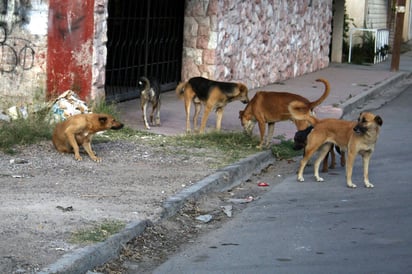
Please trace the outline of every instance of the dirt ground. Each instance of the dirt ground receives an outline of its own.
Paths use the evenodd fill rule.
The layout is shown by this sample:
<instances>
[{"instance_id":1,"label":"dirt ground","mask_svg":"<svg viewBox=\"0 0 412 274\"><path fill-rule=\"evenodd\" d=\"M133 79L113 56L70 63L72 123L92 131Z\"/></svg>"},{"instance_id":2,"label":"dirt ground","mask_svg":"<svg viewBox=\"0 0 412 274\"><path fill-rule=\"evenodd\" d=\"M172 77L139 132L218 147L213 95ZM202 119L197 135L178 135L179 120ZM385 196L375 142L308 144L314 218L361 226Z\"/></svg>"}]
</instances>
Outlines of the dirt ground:
<instances>
[{"instance_id":1,"label":"dirt ground","mask_svg":"<svg viewBox=\"0 0 412 274\"><path fill-rule=\"evenodd\" d=\"M158 266L164 262L171 256L193 242L195 238L203 234L216 229L223 225L251 203L257 200L267 191L281 181L283 177L296 172L298 161L277 161L263 170L258 174L253 174L250 178L234 188L226 192L210 193L201 197L200 199L188 201L182 209L175 216L147 228L144 233L133 240L126 245L118 258L109 262L93 270L98 273L113 274L136 273L149 274ZM209 215L213 217L208 223L197 219L200 216L208 216ZM278 178L268 178L267 173L274 174L278 174ZM260 183L268 183L268 186L259 186Z\"/></svg>"},{"instance_id":2,"label":"dirt ground","mask_svg":"<svg viewBox=\"0 0 412 274\"><path fill-rule=\"evenodd\" d=\"M162 202L168 197L195 183L206 176L212 174L219 163L219 151L201 148L191 148L189 152L178 147L150 145L150 137L137 137L133 141L101 141L93 144L94 151L104 160L100 163L95 163L85 154L82 162L75 161L73 155L68 154L62 155L55 151L50 141L22 148L14 155L0 153L0 183L2 190L0 194L0 273L33 273L58 260L61 256L82 246L69 242L72 232L109 220L121 221L127 223L134 220L150 219L153 223L158 223ZM175 230L181 225L199 230L188 212L215 210L217 208L208 208L191 207L190 203L174 220L147 229L159 234L166 234L166 230L175 235L167 238L175 239L175 243L168 243L170 250L176 249L182 238ZM242 196L259 196L251 190L255 187L257 178L249 180L250 188L238 194ZM142 254L138 244L128 247L133 258ZM282 171L289 172L295 169L286 163ZM152 263L153 256L142 256L144 262ZM122 262L119 269L128 269L127 265ZM159 255L161 261L167 255ZM146 264L140 262L140 270ZM220 218L216 216L212 225ZM215 199L223 200L218 194ZM154 236L147 236L148 241ZM260 187L254 191L261 191Z\"/></svg>"}]
</instances>

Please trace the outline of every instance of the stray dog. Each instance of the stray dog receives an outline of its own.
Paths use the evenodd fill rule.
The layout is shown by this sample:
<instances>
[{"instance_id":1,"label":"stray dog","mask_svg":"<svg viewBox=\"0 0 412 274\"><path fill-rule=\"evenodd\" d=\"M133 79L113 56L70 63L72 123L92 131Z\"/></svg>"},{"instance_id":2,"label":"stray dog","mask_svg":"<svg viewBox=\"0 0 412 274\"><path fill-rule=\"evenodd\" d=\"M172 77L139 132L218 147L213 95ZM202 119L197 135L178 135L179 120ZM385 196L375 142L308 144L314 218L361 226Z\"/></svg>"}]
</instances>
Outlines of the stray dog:
<instances>
[{"instance_id":1,"label":"stray dog","mask_svg":"<svg viewBox=\"0 0 412 274\"><path fill-rule=\"evenodd\" d=\"M249 102L248 93L248 89L244 84L238 83L213 81L202 77L193 77L188 81L179 84L176 89L176 93L179 98L184 100L186 116L186 132L191 132L190 117L190 110L191 102L193 102L195 106L195 112L193 118L193 125L195 132L197 129L198 118L201 108L202 103L205 108L201 122L200 133L204 133L209 114L212 109L215 109L217 117L216 122L216 128L219 132L221 128L221 124L224 108L228 103L233 101L238 100L245 104Z\"/></svg>"},{"instance_id":2,"label":"stray dog","mask_svg":"<svg viewBox=\"0 0 412 274\"><path fill-rule=\"evenodd\" d=\"M308 108L312 111L315 107L319 105L326 99L330 92L330 85L328 81L324 79L317 79L316 81L324 83L325 88L324 92L320 98L312 102L302 96L296 94L285 92L267 92L263 91L257 92L250 102L248 104L244 110L239 112L239 116L241 123L247 134L251 135L256 122L258 123L260 134L260 142L257 148L268 145L272 138L274 131L274 127L276 122L288 120L293 120L290 114L288 108L289 103L293 101L300 101L306 104ZM302 130L308 127L308 123L305 121L294 120L294 122L298 130ZM265 143L264 139L266 127L266 122L268 125L268 132Z\"/></svg>"},{"instance_id":3,"label":"stray dog","mask_svg":"<svg viewBox=\"0 0 412 274\"><path fill-rule=\"evenodd\" d=\"M355 188L356 186L352 181L352 174L354 162L357 154L361 155L363 160L364 180L365 187L370 188L375 187L369 180L368 174L370 158L373 152L383 122L380 116L374 114L369 112L364 112L360 114L357 121L348 121L337 119L325 119L319 120L310 115L310 109L304 104L298 101L294 101L289 106L289 110L293 117L298 120L306 120L315 127L307 137L307 143L305 149L305 154L301 161L297 178L299 182L304 182L303 173L304 169L308 161L315 152L319 149L319 155L314 164L314 176L318 182L324 181L319 175L319 165L331 148L332 144L339 145L340 149L347 152L346 173L346 182L348 187Z\"/></svg>"},{"instance_id":4,"label":"stray dog","mask_svg":"<svg viewBox=\"0 0 412 274\"><path fill-rule=\"evenodd\" d=\"M115 120L111 115L103 114L87 113L89 114L79 114L70 117L66 120L57 124L53 132L52 141L55 147L59 152L66 153L70 153L74 152L76 160L81 161L82 159L79 153L79 145L82 145L85 150L93 161L100 162L102 159L96 156L91 147L92 136L97 132L112 129L117 130L122 128L123 124Z\"/></svg>"},{"instance_id":5,"label":"stray dog","mask_svg":"<svg viewBox=\"0 0 412 274\"><path fill-rule=\"evenodd\" d=\"M336 166L336 160L335 149L337 153L341 155L340 159L340 163L342 167L345 166L345 155L344 151L341 151L339 147L335 145L333 145L328 153L325 157L323 161L322 172L328 172L329 168L333 170ZM305 148L307 141L307 136L309 135L313 128L313 126L309 126L308 128L296 132L294 138L294 144L293 149L295 150L299 150L304 149L304 152L303 157L305 154ZM329 167L328 163L328 159L330 153L331 159L331 163Z\"/></svg>"},{"instance_id":6,"label":"stray dog","mask_svg":"<svg viewBox=\"0 0 412 274\"><path fill-rule=\"evenodd\" d=\"M146 129L150 129L150 127L147 118L147 108L149 103L151 103L152 107L150 118L150 124L160 126L160 108L161 104L160 97L160 91L161 93L160 86L158 80L153 78L149 80L148 78L144 77L140 77L138 84L138 89L140 93L141 107L144 122ZM154 123L154 115L156 111L156 118Z\"/></svg>"}]
</instances>

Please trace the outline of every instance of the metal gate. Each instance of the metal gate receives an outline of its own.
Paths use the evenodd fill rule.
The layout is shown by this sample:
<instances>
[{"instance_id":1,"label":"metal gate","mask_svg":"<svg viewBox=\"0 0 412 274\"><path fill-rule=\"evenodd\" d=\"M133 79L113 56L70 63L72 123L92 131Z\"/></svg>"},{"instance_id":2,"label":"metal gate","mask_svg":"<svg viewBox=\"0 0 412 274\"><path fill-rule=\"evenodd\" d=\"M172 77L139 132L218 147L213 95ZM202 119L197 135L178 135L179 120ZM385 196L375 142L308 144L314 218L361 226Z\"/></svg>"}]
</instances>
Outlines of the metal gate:
<instances>
[{"instance_id":1,"label":"metal gate","mask_svg":"<svg viewBox=\"0 0 412 274\"><path fill-rule=\"evenodd\" d=\"M108 33L106 75L105 91L107 101L123 101L139 97L136 87L138 78L142 76L155 77L160 81L162 91L173 89L180 80L182 61L183 35L184 0L171 1L167 0L109 0L108 9L109 14L108 21Z\"/></svg>"}]
</instances>

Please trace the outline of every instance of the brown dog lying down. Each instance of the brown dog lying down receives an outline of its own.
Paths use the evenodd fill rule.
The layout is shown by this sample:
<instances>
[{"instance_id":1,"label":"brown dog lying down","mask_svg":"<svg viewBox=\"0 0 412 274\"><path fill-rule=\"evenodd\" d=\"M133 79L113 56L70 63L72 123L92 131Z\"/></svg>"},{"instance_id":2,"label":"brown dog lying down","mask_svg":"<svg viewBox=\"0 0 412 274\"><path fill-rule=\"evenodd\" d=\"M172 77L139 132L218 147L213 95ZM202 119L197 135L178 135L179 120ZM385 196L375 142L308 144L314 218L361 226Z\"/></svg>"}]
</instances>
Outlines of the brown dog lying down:
<instances>
[{"instance_id":1,"label":"brown dog lying down","mask_svg":"<svg viewBox=\"0 0 412 274\"><path fill-rule=\"evenodd\" d=\"M216 111L216 130L221 130L221 123L225 106L232 101L238 100L245 104L249 102L248 93L248 89L244 84L235 82L223 82L210 80L202 77L194 77L185 82L180 83L176 88L176 93L179 98L184 100L186 119L186 132L191 132L190 117L190 108L192 101L195 106L195 110L193 118L193 126L195 131L197 131L197 124L202 103L204 106L204 112L201 120L200 133L204 133L209 114L214 108Z\"/></svg>"},{"instance_id":2,"label":"brown dog lying down","mask_svg":"<svg viewBox=\"0 0 412 274\"><path fill-rule=\"evenodd\" d=\"M340 150L339 146L333 145L328 153L325 157L323 161L322 170L322 172L328 172L329 168L333 170L336 166L336 160L335 149L338 154L340 154L340 164L342 167L345 166L345 152ZM310 126L304 130L297 131L295 134L294 139L294 145L292 149L297 150L305 149L305 148L307 141L307 137L313 129L313 126ZM328 164L328 159L330 154L331 158L331 162L329 166ZM305 150L304 150L304 154L305 154Z\"/></svg>"},{"instance_id":3,"label":"brown dog lying down","mask_svg":"<svg viewBox=\"0 0 412 274\"><path fill-rule=\"evenodd\" d=\"M305 154L301 161L297 178L299 182L304 182L303 173L304 169L308 161L315 152L319 150L319 154L314 165L314 176L318 182L323 181L319 174L319 165L331 148L332 144L339 146L341 150L347 151L346 172L346 178L347 186L354 189L356 186L352 181L352 174L354 162L357 154L361 155L363 160L364 180L365 187L370 188L375 187L369 180L368 174L370 158L374 150L380 129L383 123L381 117L369 112L364 112L359 115L358 121L348 121L337 119L324 119L320 120L310 115L310 111L305 104L295 101L289 104L289 110L294 119L305 120L315 126L307 138L307 143L305 149Z\"/></svg>"},{"instance_id":4,"label":"brown dog lying down","mask_svg":"<svg viewBox=\"0 0 412 274\"><path fill-rule=\"evenodd\" d=\"M258 148L268 145L272 138L274 131L274 127L276 122L288 120L292 120L292 118L289 112L288 107L289 103L296 100L305 103L312 112L314 108L322 103L326 99L330 92L330 85L328 81L324 79L317 79L316 81L324 83L325 88L324 92L320 98L311 102L306 98L296 94L285 92L270 92L260 91L255 94L244 110L239 112L239 116L242 125L247 134L251 135L256 122L258 123L260 134L260 142ZM294 122L298 130L303 130L308 127L308 123L305 121L300 121L294 120ZM266 122L268 125L268 133L266 139L264 143L264 139L266 127Z\"/></svg>"},{"instance_id":5,"label":"brown dog lying down","mask_svg":"<svg viewBox=\"0 0 412 274\"><path fill-rule=\"evenodd\" d=\"M82 145L85 150L93 161L100 162L102 159L96 156L91 147L92 136L97 132L112 129L117 130L122 128L123 124L115 120L111 115L105 114L98 114L90 113L88 114L79 114L70 117L66 120L57 124L53 132L52 141L55 147L59 152L68 153L72 153L74 152L76 160L83 160L79 153L79 145Z\"/></svg>"}]
</instances>

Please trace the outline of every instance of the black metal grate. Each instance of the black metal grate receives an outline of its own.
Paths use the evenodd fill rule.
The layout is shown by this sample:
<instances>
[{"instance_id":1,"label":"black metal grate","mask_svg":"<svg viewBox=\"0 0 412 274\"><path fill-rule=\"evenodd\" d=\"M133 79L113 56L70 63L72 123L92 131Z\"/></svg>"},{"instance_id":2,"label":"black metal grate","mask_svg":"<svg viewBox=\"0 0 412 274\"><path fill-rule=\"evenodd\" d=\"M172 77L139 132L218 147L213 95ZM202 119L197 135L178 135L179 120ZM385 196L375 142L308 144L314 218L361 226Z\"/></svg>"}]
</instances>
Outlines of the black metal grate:
<instances>
[{"instance_id":1,"label":"black metal grate","mask_svg":"<svg viewBox=\"0 0 412 274\"><path fill-rule=\"evenodd\" d=\"M137 79L141 76L156 77L160 82L162 91L173 89L180 80L182 56L183 34L184 0L173 1L167 0L109 0L108 37L107 50L106 81L105 88L107 101L123 101L140 97L136 89Z\"/></svg>"}]
</instances>

